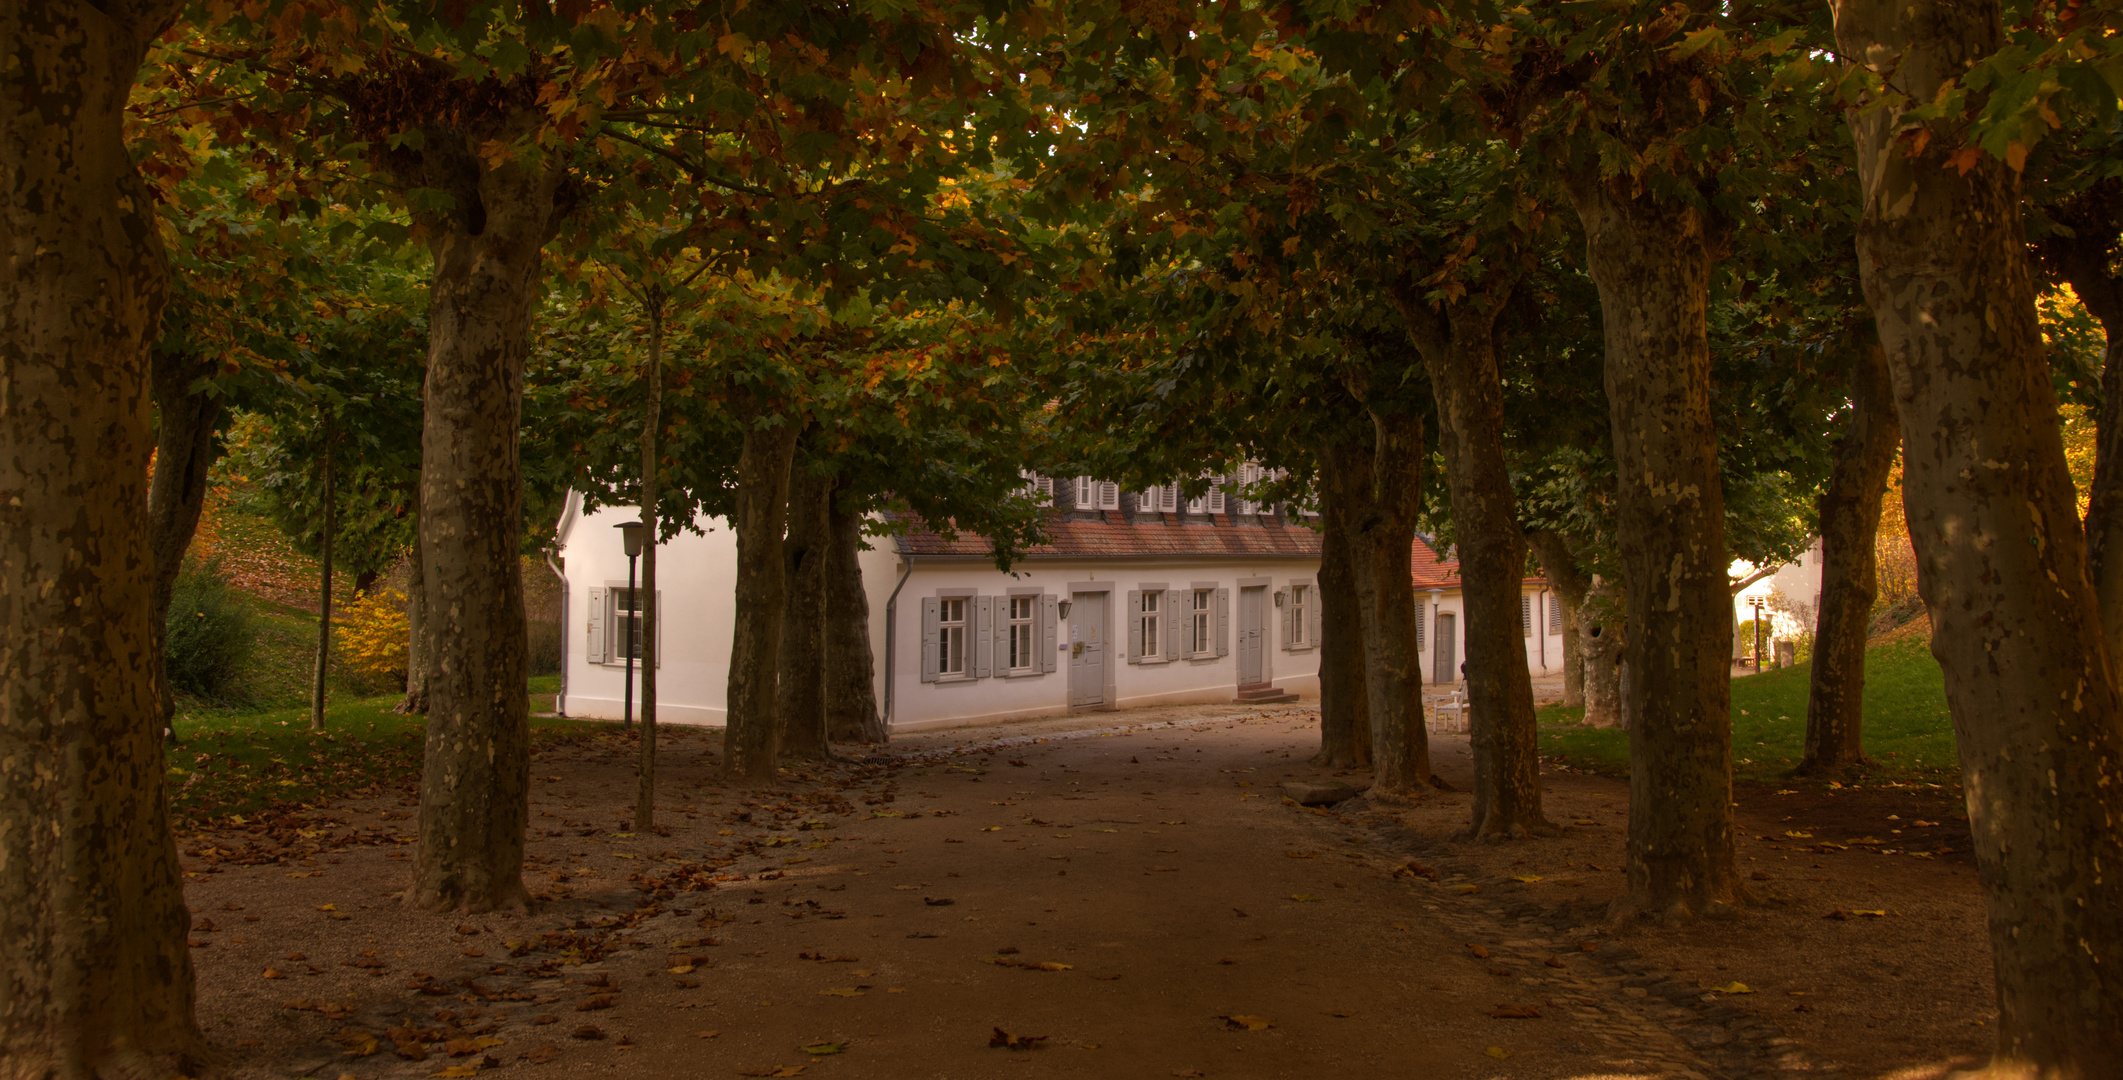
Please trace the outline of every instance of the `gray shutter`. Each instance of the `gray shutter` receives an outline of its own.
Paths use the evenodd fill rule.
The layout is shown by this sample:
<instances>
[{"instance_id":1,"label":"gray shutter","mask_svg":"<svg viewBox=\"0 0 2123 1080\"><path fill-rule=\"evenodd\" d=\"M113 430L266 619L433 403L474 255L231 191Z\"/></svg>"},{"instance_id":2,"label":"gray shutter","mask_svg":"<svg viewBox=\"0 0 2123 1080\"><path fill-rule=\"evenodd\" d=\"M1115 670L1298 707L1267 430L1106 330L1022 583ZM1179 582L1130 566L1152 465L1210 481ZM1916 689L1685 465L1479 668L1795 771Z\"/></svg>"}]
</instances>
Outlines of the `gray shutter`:
<instances>
[{"instance_id":1,"label":"gray shutter","mask_svg":"<svg viewBox=\"0 0 2123 1080\"><path fill-rule=\"evenodd\" d=\"M1318 587L1315 583L1307 588L1308 602L1306 609L1306 645L1316 648L1321 645L1322 599Z\"/></svg>"},{"instance_id":2,"label":"gray shutter","mask_svg":"<svg viewBox=\"0 0 2123 1080\"><path fill-rule=\"evenodd\" d=\"M1418 600L1415 605L1415 648L1419 652L1424 648L1427 635L1427 601Z\"/></svg>"},{"instance_id":3,"label":"gray shutter","mask_svg":"<svg viewBox=\"0 0 2123 1080\"><path fill-rule=\"evenodd\" d=\"M1163 635L1163 647L1161 655L1167 660L1177 660L1186 657L1187 635L1191 633L1191 616L1184 613L1181 601L1184 595L1191 595L1191 590L1168 589L1164 591L1163 615L1160 622ZM1182 632L1182 618L1190 619L1190 625Z\"/></svg>"},{"instance_id":4,"label":"gray shutter","mask_svg":"<svg viewBox=\"0 0 2123 1080\"><path fill-rule=\"evenodd\" d=\"M1521 597L1522 636L1531 638L1533 634L1533 624L1532 597L1522 592Z\"/></svg>"},{"instance_id":5,"label":"gray shutter","mask_svg":"<svg viewBox=\"0 0 2123 1080\"><path fill-rule=\"evenodd\" d=\"M981 596L969 599L968 611L971 624L968 628L968 650L972 661L968 674L975 678L987 678L992 674L991 663L993 640L993 597Z\"/></svg>"},{"instance_id":6,"label":"gray shutter","mask_svg":"<svg viewBox=\"0 0 2123 1080\"><path fill-rule=\"evenodd\" d=\"M1129 591L1127 595L1127 606L1125 616L1128 633L1128 652L1127 659L1129 663L1140 663L1142 659L1142 639L1140 613L1141 601L1141 591Z\"/></svg>"},{"instance_id":7,"label":"gray shutter","mask_svg":"<svg viewBox=\"0 0 2123 1080\"><path fill-rule=\"evenodd\" d=\"M1229 590L1225 588L1217 588L1214 594L1215 644L1215 654L1220 657L1228 655L1229 651Z\"/></svg>"},{"instance_id":8,"label":"gray shutter","mask_svg":"<svg viewBox=\"0 0 2123 1080\"><path fill-rule=\"evenodd\" d=\"M660 669L665 635L663 627L663 619L664 603L662 593L659 588L653 595L654 611L654 666Z\"/></svg>"},{"instance_id":9,"label":"gray shutter","mask_svg":"<svg viewBox=\"0 0 2123 1080\"><path fill-rule=\"evenodd\" d=\"M938 682L938 656L940 605L937 597L922 598L921 618L920 657L921 668L920 682Z\"/></svg>"},{"instance_id":10,"label":"gray shutter","mask_svg":"<svg viewBox=\"0 0 2123 1080\"><path fill-rule=\"evenodd\" d=\"M607 589L599 587L593 587L588 590L588 600L586 607L587 642L585 656L588 663L605 663L606 641L604 630L606 614Z\"/></svg>"},{"instance_id":11,"label":"gray shutter","mask_svg":"<svg viewBox=\"0 0 2123 1080\"><path fill-rule=\"evenodd\" d=\"M1040 657L1039 670L1044 673L1053 673L1057 667L1058 598L1049 594L1042 597L1042 620L1038 646Z\"/></svg>"},{"instance_id":12,"label":"gray shutter","mask_svg":"<svg viewBox=\"0 0 2123 1080\"><path fill-rule=\"evenodd\" d=\"M1291 604L1290 590L1277 590L1274 597L1278 602L1277 607L1280 619L1281 635L1281 648L1286 652L1292 647L1293 611Z\"/></svg>"}]
</instances>

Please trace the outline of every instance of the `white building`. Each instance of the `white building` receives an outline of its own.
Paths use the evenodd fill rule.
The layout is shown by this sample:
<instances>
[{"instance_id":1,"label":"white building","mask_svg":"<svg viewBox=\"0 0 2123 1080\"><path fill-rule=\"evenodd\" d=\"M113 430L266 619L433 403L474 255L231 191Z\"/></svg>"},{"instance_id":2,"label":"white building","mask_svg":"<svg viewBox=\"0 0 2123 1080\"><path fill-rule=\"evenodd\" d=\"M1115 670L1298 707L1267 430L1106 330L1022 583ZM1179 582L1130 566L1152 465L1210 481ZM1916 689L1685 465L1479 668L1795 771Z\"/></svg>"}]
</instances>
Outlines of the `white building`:
<instances>
[{"instance_id":1,"label":"white building","mask_svg":"<svg viewBox=\"0 0 2123 1080\"><path fill-rule=\"evenodd\" d=\"M1128 494L1107 482L1061 483L1046 535L1005 573L995 569L985 538L947 538L918 527L873 540L859 560L868 597L877 695L892 730L902 731L1083 711L1178 703L1279 700L1318 694L1320 536L1292 514L1213 493L1188 501L1175 486ZM723 521L707 518L703 535L682 534L659 551L659 720L720 726L725 718L736 565L735 538ZM573 495L558 528L565 598L561 712L572 717L618 719L625 708L628 568L617 524L636 519L631 508L608 508L585 516ZM1431 681L1456 682L1465 650L1457 563L1442 562L1419 540L1410 561ZM1561 615L1541 578L1528 579L1522 613L1530 669L1561 670Z\"/></svg>"},{"instance_id":2,"label":"white building","mask_svg":"<svg viewBox=\"0 0 2123 1080\"><path fill-rule=\"evenodd\" d=\"M1817 623L1821 599L1823 550L1821 541L1817 539L1792 562L1783 565L1734 594L1735 625L1754 619L1758 603L1763 617L1771 623L1773 640L1789 641L1813 632ZM1745 560L1735 560L1728 573L1735 582L1755 575L1758 568ZM1736 634L1734 641L1734 657L1752 660L1748 643Z\"/></svg>"}]
</instances>

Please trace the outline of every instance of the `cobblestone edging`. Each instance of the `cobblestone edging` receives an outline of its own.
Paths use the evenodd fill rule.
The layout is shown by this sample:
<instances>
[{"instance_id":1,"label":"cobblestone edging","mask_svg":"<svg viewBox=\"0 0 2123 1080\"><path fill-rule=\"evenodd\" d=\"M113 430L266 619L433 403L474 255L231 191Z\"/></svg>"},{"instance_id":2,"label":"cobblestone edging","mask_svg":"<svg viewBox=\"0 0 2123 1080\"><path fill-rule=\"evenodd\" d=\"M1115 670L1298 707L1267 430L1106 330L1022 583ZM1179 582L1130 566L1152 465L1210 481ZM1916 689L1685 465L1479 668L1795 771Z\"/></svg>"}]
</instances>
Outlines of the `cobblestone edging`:
<instances>
[{"instance_id":1,"label":"cobblestone edging","mask_svg":"<svg viewBox=\"0 0 2123 1080\"><path fill-rule=\"evenodd\" d=\"M1406 875L1425 909L1469 944L1484 948L1492 972L1506 972L1524 996L1540 998L1544 1017L1566 1018L1611 1051L1610 1064L1683 1080L1741 1080L1839 1071L1839 1067L1815 1060L1773 1023L1727 1002L1724 996L1664 975L1600 924L1605 905L1583 903L1552 905L1456 891L1465 884L1491 890L1509 882L1454 855L1454 847L1397 823L1332 813L1340 824L1368 828L1381 839L1380 846L1437 871L1437 880Z\"/></svg>"}]
</instances>

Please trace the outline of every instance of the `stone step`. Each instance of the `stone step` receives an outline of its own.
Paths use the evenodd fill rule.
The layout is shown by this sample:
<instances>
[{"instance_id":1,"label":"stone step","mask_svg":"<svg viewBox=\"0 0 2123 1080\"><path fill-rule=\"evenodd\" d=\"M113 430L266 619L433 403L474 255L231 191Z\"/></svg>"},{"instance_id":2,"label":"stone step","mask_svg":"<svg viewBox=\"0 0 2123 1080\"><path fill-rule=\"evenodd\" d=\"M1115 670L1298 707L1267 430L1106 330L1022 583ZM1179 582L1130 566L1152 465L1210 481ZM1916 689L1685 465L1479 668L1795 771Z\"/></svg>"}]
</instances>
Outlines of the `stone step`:
<instances>
[{"instance_id":1,"label":"stone step","mask_svg":"<svg viewBox=\"0 0 2123 1080\"><path fill-rule=\"evenodd\" d=\"M1271 684L1253 684L1239 687L1233 703L1283 703L1297 701L1298 695L1278 688Z\"/></svg>"}]
</instances>

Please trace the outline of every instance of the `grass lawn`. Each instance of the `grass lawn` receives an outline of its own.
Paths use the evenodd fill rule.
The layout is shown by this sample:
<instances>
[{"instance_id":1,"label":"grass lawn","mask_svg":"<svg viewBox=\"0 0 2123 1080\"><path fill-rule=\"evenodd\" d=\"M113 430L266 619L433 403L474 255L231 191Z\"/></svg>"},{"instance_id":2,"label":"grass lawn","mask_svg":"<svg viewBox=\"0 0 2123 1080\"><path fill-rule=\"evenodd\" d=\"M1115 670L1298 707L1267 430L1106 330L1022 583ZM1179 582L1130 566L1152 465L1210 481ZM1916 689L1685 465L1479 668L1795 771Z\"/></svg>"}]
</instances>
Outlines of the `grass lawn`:
<instances>
[{"instance_id":1,"label":"grass lawn","mask_svg":"<svg viewBox=\"0 0 2123 1080\"><path fill-rule=\"evenodd\" d=\"M356 793L372 793L418 777L422 761L425 718L391 712L403 695L391 694L365 698L335 700L327 709L326 732L309 732L307 707L250 712L192 713L178 719L177 741L167 748L172 811L178 829L197 829L208 821L252 813L279 803L308 803ZM536 741L602 731L614 724L533 717L532 738ZM538 687L542 681L557 684L557 675L532 679L532 709L550 708L554 686Z\"/></svg>"},{"instance_id":2,"label":"grass lawn","mask_svg":"<svg viewBox=\"0 0 2123 1080\"><path fill-rule=\"evenodd\" d=\"M1943 692L1942 673L1922 635L1906 635L1886 640L1868 650L1863 734L1867 754L1879 764L1867 773L1877 778L1945 783L1958 778L1956 746ZM1736 781L1787 782L1803 753L1810 664L1738 679L1732 682L1734 767ZM1589 729L1578 726L1583 710L1550 707L1539 712L1541 751L1565 763L1595 772L1626 776L1628 733L1617 729Z\"/></svg>"}]
</instances>

